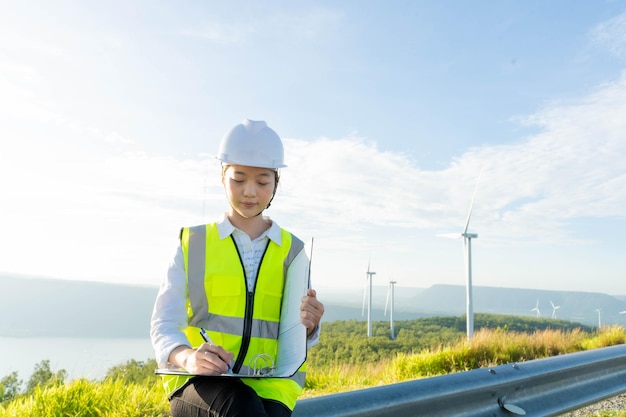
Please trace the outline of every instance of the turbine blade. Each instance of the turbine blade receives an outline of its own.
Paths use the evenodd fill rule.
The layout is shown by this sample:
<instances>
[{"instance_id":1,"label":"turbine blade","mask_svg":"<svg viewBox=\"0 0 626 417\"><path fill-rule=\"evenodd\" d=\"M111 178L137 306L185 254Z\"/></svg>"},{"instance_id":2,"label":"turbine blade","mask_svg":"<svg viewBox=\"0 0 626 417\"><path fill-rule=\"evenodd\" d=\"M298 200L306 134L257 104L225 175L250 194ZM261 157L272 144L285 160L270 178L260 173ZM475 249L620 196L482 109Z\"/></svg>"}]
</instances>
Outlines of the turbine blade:
<instances>
[{"instance_id":1,"label":"turbine blade","mask_svg":"<svg viewBox=\"0 0 626 417\"><path fill-rule=\"evenodd\" d=\"M481 169L476 183L469 210L467 218L463 232L463 234L467 233L467 232L469 225L472 211L475 199L480 181L482 175L483 169Z\"/></svg>"}]
</instances>

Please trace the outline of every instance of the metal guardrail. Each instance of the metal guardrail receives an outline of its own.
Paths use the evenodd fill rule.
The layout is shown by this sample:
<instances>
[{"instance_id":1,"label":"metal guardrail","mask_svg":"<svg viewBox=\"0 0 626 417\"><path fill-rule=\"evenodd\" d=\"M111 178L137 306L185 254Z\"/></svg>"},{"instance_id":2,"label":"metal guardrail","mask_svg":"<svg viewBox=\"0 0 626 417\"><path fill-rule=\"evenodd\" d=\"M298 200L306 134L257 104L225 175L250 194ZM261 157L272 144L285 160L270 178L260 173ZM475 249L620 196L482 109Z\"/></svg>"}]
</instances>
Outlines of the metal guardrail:
<instances>
[{"instance_id":1,"label":"metal guardrail","mask_svg":"<svg viewBox=\"0 0 626 417\"><path fill-rule=\"evenodd\" d=\"M400 417L417 416L440 417L493 417L523 415L530 416L556 416L626 392L626 344L557 356L520 363L480 369L325 396L300 400L294 410L292 417L385 417L389 416Z\"/></svg>"}]
</instances>

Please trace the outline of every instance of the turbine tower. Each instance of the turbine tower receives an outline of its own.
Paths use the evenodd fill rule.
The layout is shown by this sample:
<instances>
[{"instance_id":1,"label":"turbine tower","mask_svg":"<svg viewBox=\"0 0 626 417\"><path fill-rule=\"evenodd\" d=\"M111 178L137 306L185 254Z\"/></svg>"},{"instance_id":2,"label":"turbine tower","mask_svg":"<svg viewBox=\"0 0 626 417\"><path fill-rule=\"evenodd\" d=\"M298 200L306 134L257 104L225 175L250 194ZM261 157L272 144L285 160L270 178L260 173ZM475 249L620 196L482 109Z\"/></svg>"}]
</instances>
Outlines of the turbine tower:
<instances>
[{"instance_id":1,"label":"turbine tower","mask_svg":"<svg viewBox=\"0 0 626 417\"><path fill-rule=\"evenodd\" d=\"M556 306L552 301L551 299L550 302L553 310L552 313L552 319L556 319L556 310L560 308L560 306Z\"/></svg>"},{"instance_id":2,"label":"turbine tower","mask_svg":"<svg viewBox=\"0 0 626 417\"><path fill-rule=\"evenodd\" d=\"M372 295L372 276L377 273L370 271L370 263L368 260L368 268L366 273L368 282L366 282L366 286L364 292L363 304L362 311L362 315L364 314L365 302L367 297L368 312L367 317L367 336L368 338L372 336L372 324L371 317Z\"/></svg>"},{"instance_id":3,"label":"turbine tower","mask_svg":"<svg viewBox=\"0 0 626 417\"><path fill-rule=\"evenodd\" d=\"M470 205L469 210L464 229L460 236L463 237L464 249L464 255L466 275L466 328L468 340L471 340L474 330L473 303L472 270L471 239L475 239L479 236L475 233L468 233L468 229L475 198L482 173L481 169L474 191ZM459 235L455 233L448 234L442 234L438 236L457 238Z\"/></svg>"},{"instance_id":4,"label":"turbine tower","mask_svg":"<svg viewBox=\"0 0 626 417\"><path fill-rule=\"evenodd\" d=\"M394 326L393 314L394 310L394 286L397 282L393 280L389 282L389 286L388 290L386 303L384 313L384 315L386 315L387 309L389 302L390 299L391 301L390 316L390 323L391 339L393 340L395 339Z\"/></svg>"},{"instance_id":5,"label":"turbine tower","mask_svg":"<svg viewBox=\"0 0 626 417\"><path fill-rule=\"evenodd\" d=\"M538 298L537 300L536 305L532 310L531 308L531 312L534 311L536 312L536 316L538 319L541 315L538 305Z\"/></svg>"},{"instance_id":6,"label":"turbine tower","mask_svg":"<svg viewBox=\"0 0 626 417\"><path fill-rule=\"evenodd\" d=\"M601 309L599 308L595 310L598 314L598 329L602 328L601 327Z\"/></svg>"}]
</instances>

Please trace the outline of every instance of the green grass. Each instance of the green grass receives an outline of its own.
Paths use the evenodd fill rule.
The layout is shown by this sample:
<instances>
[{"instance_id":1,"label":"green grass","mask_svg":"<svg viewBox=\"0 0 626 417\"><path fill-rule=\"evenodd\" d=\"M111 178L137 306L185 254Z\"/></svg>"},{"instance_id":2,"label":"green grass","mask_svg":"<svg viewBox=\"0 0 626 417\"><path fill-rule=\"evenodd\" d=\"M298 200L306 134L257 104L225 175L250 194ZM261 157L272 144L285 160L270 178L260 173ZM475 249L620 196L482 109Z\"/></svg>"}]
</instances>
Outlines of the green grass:
<instances>
[{"instance_id":1,"label":"green grass","mask_svg":"<svg viewBox=\"0 0 626 417\"><path fill-rule=\"evenodd\" d=\"M5 417L97 417L101 416L114 417L163 417L169 415L169 408L164 398L163 389L156 383L150 386L139 385L133 383L129 384L120 379L116 380L109 379L99 382L93 382L83 379L79 379L68 383L45 387L36 387L31 395L18 398L5 405L0 406L0 416Z\"/></svg>"},{"instance_id":2,"label":"green grass","mask_svg":"<svg viewBox=\"0 0 626 417\"><path fill-rule=\"evenodd\" d=\"M575 329L571 331L555 330L542 330L530 333L522 332L512 332L500 329L477 331L470 342L465 340L449 345L443 345L412 354L398 353L394 358L382 360L374 364L332 365L328 367L309 367L303 398L307 398L422 378L523 361L626 343L626 334L623 328L619 326L603 328L600 333L588 334ZM626 417L626 410L617 416Z\"/></svg>"},{"instance_id":3,"label":"green grass","mask_svg":"<svg viewBox=\"0 0 626 417\"><path fill-rule=\"evenodd\" d=\"M336 364L321 366L310 364L303 398L307 398L462 371L514 362L519 362L556 355L626 343L626 333L622 327L614 326L592 334L577 330L541 330L529 333L508 331L502 329L480 330L476 332L471 342L461 340L414 352L401 352L390 358L382 359L374 363ZM165 417L169 415L167 401L159 381L141 362L131 361L129 365L113 368L107 377L100 381L91 381L80 379L67 383L55 381L35 387L32 391L0 404L0 417ZM626 410L618 412L604 411L593 415L609 417L626 417Z\"/></svg>"}]
</instances>

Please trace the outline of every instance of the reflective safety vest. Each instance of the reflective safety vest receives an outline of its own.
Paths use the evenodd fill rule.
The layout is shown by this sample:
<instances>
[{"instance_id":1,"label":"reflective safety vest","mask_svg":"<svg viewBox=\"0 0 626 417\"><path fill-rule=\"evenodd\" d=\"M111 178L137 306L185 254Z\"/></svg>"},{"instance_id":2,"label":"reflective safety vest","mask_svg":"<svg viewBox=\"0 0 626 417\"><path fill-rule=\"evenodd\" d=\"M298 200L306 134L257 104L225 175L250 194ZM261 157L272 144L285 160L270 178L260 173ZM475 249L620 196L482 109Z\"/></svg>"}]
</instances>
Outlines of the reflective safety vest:
<instances>
[{"instance_id":1,"label":"reflective safety vest","mask_svg":"<svg viewBox=\"0 0 626 417\"><path fill-rule=\"evenodd\" d=\"M261 354L276 358L281 305L287 268L303 246L303 242L285 230L281 228L282 242L281 246L270 240L261 259L254 291L249 293L246 283L245 269L233 237L220 239L216 223L182 229L180 238L184 259L188 291L187 305L188 325L183 331L192 347L196 348L204 342L200 334L201 326L206 329L213 343L222 346L225 350L235 353L233 373L246 374L253 373L254 363ZM242 382L254 389L260 397L279 401L292 410L304 387L306 367L304 363L295 375L289 378L241 378ZM170 396L193 377L173 375L162 375L166 393Z\"/></svg>"}]
</instances>

